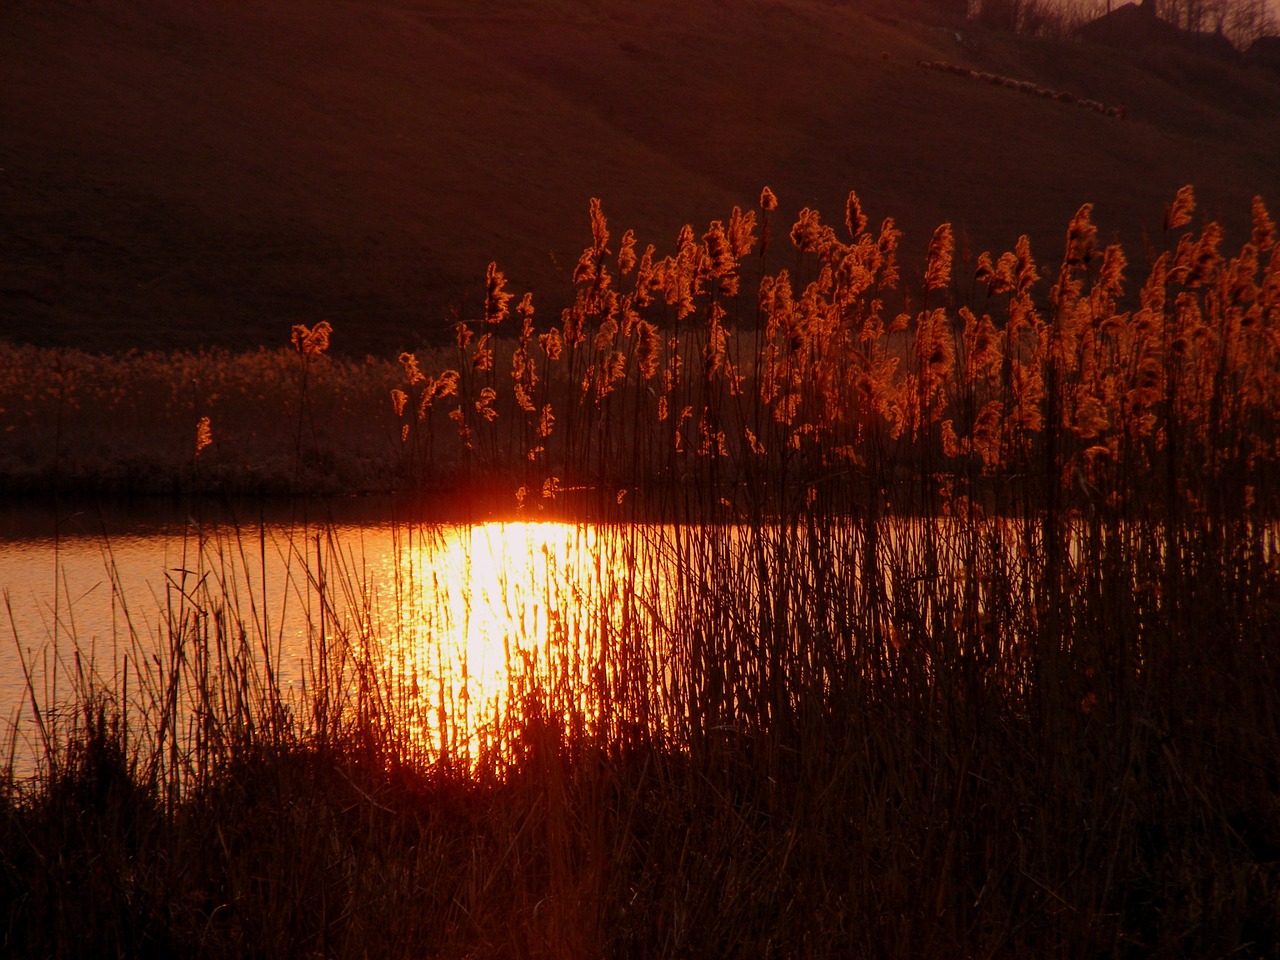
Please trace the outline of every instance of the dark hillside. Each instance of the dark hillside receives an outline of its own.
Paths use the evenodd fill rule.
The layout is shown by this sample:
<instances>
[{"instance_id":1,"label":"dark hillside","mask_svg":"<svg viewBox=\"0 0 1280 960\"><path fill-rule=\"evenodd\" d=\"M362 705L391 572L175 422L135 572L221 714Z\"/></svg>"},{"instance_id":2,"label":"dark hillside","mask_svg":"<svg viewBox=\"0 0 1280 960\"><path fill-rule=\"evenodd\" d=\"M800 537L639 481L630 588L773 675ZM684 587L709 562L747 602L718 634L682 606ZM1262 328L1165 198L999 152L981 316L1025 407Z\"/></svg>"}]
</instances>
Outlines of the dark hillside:
<instances>
[{"instance_id":1,"label":"dark hillside","mask_svg":"<svg viewBox=\"0 0 1280 960\"><path fill-rule=\"evenodd\" d=\"M586 237L586 200L600 195L617 232L628 226L663 249L687 220L699 227L772 186L788 219L808 204L837 219L849 188L858 190L871 217L894 216L906 231L906 251L918 254L939 221L951 220L973 250L1010 247L1022 231L1049 258L1070 215L1083 201L1095 201L1099 226L1128 242L1141 262L1141 228L1158 229L1162 207L1182 183L1195 183L1203 211L1242 231L1256 192L1280 208L1280 76L1261 67L1034 40L951 28L804 0L750 0L732 5L598 0L493 3L482 17L460 0L282 0L192 5L174 0L11 0L0 15L0 337L99 348L281 342L290 322L332 321L336 350L385 352L440 335L448 311L471 302L491 258L550 310ZM1126 107L1124 122L1013 90L918 68L919 60L952 62Z\"/></svg>"}]
</instances>

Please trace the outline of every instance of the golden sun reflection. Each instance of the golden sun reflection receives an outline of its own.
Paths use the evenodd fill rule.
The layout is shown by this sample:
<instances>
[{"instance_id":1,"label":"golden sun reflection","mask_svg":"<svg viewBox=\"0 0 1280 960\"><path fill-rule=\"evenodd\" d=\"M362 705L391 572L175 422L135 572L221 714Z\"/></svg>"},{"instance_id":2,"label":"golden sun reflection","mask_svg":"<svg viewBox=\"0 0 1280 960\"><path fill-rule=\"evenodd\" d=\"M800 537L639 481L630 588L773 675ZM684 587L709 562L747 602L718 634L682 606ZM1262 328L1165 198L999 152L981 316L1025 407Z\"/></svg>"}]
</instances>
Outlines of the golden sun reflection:
<instances>
[{"instance_id":1,"label":"golden sun reflection","mask_svg":"<svg viewBox=\"0 0 1280 960\"><path fill-rule=\"evenodd\" d=\"M587 676L594 651L598 652L611 571L600 555L597 531L586 526L555 523L497 523L435 530L400 551L398 598L399 639L387 652L395 687L415 703L401 703L397 710L409 727L408 734L432 751L455 756L472 756L501 747L522 709L521 698L540 694L550 685L577 698L587 698Z\"/></svg>"}]
</instances>

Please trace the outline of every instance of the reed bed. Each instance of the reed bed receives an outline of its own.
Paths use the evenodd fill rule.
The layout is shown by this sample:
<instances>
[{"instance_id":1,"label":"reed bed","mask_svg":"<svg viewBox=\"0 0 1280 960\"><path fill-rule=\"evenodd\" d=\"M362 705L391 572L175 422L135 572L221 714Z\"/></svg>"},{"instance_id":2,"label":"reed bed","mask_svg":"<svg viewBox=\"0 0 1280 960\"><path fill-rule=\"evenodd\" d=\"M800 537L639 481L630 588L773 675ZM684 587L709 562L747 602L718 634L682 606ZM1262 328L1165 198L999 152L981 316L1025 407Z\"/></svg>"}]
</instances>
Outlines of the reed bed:
<instances>
[{"instance_id":1,"label":"reed bed","mask_svg":"<svg viewBox=\"0 0 1280 960\"><path fill-rule=\"evenodd\" d=\"M439 675L396 667L378 609L413 595L413 566L375 582L323 523L298 535L295 589L314 613L300 682L281 683L278 646L256 600L228 588L227 566L256 563L251 529L200 541L170 595L159 649L106 667L66 655L71 695L30 707L39 749L34 779L8 774L0 798L0 942L17 955L740 957L1270 956L1280 938L1280 683L1274 639L1280 626L1275 487L1280 258L1260 199L1252 238L1230 259L1212 222L1194 228L1191 190L1175 198L1145 283L1129 292L1119 248L1098 249L1090 208L1081 208L1045 290L1026 240L957 277L949 228L939 228L920 276L903 282L891 221L873 230L851 194L842 237L805 210L781 254L771 234L776 201L681 237L671 257L612 239L598 203L571 305L546 326L491 267L482 315L458 321L453 347L431 358L405 354L383 400L396 476L413 490L460 482L528 515L583 514L602 544L580 616L551 616L541 651L508 653L509 689L491 713L468 715ZM294 383L316 391L330 330L294 328ZM405 551L431 548L437 526L403 525ZM208 449L192 416L186 443L194 471Z\"/></svg>"},{"instance_id":2,"label":"reed bed","mask_svg":"<svg viewBox=\"0 0 1280 960\"><path fill-rule=\"evenodd\" d=\"M276 495L387 490L385 471L395 434L387 424L385 394L399 379L395 362L325 356L305 360L294 350L277 348L241 353L212 348L197 352L162 353L138 351L101 355L70 349L41 348L0 342L0 422L6 438L0 453L0 483L11 494L41 496L56 492L70 496L130 495L174 496L191 494Z\"/></svg>"}]
</instances>

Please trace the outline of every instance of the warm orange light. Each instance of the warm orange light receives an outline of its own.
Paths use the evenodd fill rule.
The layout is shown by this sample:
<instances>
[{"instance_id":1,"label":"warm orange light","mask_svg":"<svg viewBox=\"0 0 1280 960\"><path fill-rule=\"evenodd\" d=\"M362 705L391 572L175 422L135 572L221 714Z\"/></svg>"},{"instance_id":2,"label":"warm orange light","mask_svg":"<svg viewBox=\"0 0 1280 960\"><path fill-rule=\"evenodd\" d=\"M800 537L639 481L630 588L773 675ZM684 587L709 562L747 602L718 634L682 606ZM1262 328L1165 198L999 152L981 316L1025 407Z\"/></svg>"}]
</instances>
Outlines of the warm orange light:
<instances>
[{"instance_id":1,"label":"warm orange light","mask_svg":"<svg viewBox=\"0 0 1280 960\"><path fill-rule=\"evenodd\" d=\"M398 557L402 589L399 596L399 639L386 648L392 677L404 690L417 691L419 698L410 732L433 750L470 754L498 746L510 724L513 695L553 683L586 694L589 663L600 642L597 634L608 572L598 557L597 532L584 526L555 523L497 523L466 527L442 528Z\"/></svg>"}]
</instances>

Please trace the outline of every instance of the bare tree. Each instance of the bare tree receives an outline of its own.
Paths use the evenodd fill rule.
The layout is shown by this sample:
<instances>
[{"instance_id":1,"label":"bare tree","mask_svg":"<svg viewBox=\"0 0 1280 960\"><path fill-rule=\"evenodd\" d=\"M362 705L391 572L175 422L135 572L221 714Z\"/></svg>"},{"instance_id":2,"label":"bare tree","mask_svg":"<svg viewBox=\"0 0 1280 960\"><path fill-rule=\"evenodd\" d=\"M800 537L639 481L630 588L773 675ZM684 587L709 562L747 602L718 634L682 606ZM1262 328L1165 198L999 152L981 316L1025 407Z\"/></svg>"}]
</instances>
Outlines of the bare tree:
<instances>
[{"instance_id":1,"label":"bare tree","mask_svg":"<svg viewBox=\"0 0 1280 960\"><path fill-rule=\"evenodd\" d=\"M970 0L966 3L955 0L933 0L934 4L960 16L966 6L969 18L991 28L1042 36L1067 37L1079 25L1113 10L1116 0L1091 0L1083 3L1078 0ZM1221 34L1240 49L1245 49L1257 38L1276 33L1277 25L1267 0L1142 0L1142 6L1155 12L1162 19L1192 34Z\"/></svg>"},{"instance_id":2,"label":"bare tree","mask_svg":"<svg viewBox=\"0 0 1280 960\"><path fill-rule=\"evenodd\" d=\"M1219 33L1242 49L1257 39L1275 31L1276 25L1266 0L1158 0L1157 9L1162 18L1189 32L1196 33Z\"/></svg>"},{"instance_id":3,"label":"bare tree","mask_svg":"<svg viewBox=\"0 0 1280 960\"><path fill-rule=\"evenodd\" d=\"M1106 11L1103 0L1082 3L1077 0L976 0L970 6L970 17L985 25L997 29L1012 30L1031 35L1055 37L1068 37L1074 28Z\"/></svg>"}]
</instances>

